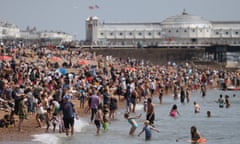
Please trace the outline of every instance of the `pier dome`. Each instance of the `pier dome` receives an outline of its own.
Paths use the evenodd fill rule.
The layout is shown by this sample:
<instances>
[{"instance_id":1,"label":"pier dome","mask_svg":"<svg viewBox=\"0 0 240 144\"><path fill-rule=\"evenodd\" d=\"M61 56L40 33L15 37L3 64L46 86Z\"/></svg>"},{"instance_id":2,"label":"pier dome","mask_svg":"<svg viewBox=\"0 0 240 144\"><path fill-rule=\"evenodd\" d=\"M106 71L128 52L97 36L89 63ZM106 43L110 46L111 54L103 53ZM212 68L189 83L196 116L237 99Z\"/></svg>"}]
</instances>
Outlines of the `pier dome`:
<instances>
[{"instance_id":1,"label":"pier dome","mask_svg":"<svg viewBox=\"0 0 240 144\"><path fill-rule=\"evenodd\" d=\"M161 22L162 27L169 28L175 28L179 27L184 28L207 28L212 27L212 26L211 22L199 16L196 16L188 14L185 10L184 10L182 14L170 17L166 19Z\"/></svg>"}]
</instances>

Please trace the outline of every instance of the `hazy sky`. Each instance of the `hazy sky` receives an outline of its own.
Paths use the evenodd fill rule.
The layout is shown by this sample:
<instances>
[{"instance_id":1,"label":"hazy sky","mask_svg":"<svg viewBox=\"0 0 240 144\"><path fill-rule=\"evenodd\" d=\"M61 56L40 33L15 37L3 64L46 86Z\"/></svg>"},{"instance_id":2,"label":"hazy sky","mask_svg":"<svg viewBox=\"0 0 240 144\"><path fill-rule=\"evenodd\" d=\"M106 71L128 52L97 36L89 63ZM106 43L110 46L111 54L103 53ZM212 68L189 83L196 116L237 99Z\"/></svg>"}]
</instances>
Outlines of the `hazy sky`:
<instances>
[{"instance_id":1,"label":"hazy sky","mask_svg":"<svg viewBox=\"0 0 240 144\"><path fill-rule=\"evenodd\" d=\"M0 0L0 20L15 24L21 29L25 29L27 26L34 27L41 31L46 30L62 31L76 36L76 39L81 40L85 40L85 19L90 16L96 15L95 16L99 17L100 22L160 22L169 17L182 13L184 8L190 14L204 17L205 19L218 21L240 21L240 0ZM95 9L89 9L89 6L93 6ZM95 8L96 4L99 8Z\"/></svg>"}]
</instances>

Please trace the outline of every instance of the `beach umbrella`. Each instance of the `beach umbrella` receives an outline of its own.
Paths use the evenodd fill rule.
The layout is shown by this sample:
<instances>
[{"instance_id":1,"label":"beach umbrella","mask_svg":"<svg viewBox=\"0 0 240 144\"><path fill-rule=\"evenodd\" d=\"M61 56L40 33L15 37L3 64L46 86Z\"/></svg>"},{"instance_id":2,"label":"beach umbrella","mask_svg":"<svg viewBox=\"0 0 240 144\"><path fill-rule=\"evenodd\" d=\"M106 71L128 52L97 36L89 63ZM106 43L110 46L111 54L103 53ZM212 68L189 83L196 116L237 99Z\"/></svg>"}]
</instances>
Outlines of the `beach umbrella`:
<instances>
[{"instance_id":1,"label":"beach umbrella","mask_svg":"<svg viewBox=\"0 0 240 144\"><path fill-rule=\"evenodd\" d=\"M57 61L55 62L60 61L62 60L60 57L54 56L49 59L51 61Z\"/></svg>"},{"instance_id":2,"label":"beach umbrella","mask_svg":"<svg viewBox=\"0 0 240 144\"><path fill-rule=\"evenodd\" d=\"M63 68L59 68L55 71L61 74L62 75L64 75L68 73L67 70L68 69Z\"/></svg>"},{"instance_id":3,"label":"beach umbrella","mask_svg":"<svg viewBox=\"0 0 240 144\"><path fill-rule=\"evenodd\" d=\"M89 63L87 60L80 60L79 59L78 64L83 65L85 65Z\"/></svg>"},{"instance_id":4,"label":"beach umbrella","mask_svg":"<svg viewBox=\"0 0 240 144\"><path fill-rule=\"evenodd\" d=\"M136 68L132 67L125 67L125 71L136 71Z\"/></svg>"},{"instance_id":5,"label":"beach umbrella","mask_svg":"<svg viewBox=\"0 0 240 144\"><path fill-rule=\"evenodd\" d=\"M8 61L12 60L12 57L11 56L3 55L1 57L0 55L0 60L3 60Z\"/></svg>"}]
</instances>

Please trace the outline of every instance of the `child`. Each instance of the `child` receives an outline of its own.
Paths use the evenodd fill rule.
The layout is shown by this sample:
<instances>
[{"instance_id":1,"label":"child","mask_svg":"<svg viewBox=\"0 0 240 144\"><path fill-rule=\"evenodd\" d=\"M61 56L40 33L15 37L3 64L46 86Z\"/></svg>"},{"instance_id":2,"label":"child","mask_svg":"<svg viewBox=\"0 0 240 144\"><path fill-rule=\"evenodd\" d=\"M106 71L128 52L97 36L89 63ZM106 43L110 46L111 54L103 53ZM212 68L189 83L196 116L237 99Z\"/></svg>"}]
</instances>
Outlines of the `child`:
<instances>
[{"instance_id":1,"label":"child","mask_svg":"<svg viewBox=\"0 0 240 144\"><path fill-rule=\"evenodd\" d=\"M223 108L224 106L224 100L221 93L217 102L219 104L219 108Z\"/></svg>"},{"instance_id":2,"label":"child","mask_svg":"<svg viewBox=\"0 0 240 144\"><path fill-rule=\"evenodd\" d=\"M64 124L63 119L60 119L59 126L59 133L61 133L65 131L64 126Z\"/></svg>"},{"instance_id":3,"label":"child","mask_svg":"<svg viewBox=\"0 0 240 144\"><path fill-rule=\"evenodd\" d=\"M144 96L143 106L144 108L144 112L148 111L147 110L147 98L148 97Z\"/></svg>"},{"instance_id":4,"label":"child","mask_svg":"<svg viewBox=\"0 0 240 144\"><path fill-rule=\"evenodd\" d=\"M103 112L103 124L104 132L107 132L108 131L109 121L109 113L107 105L104 105Z\"/></svg>"},{"instance_id":5,"label":"child","mask_svg":"<svg viewBox=\"0 0 240 144\"><path fill-rule=\"evenodd\" d=\"M227 95L226 94L225 99L226 108L229 108L230 106L229 96Z\"/></svg>"},{"instance_id":6,"label":"child","mask_svg":"<svg viewBox=\"0 0 240 144\"><path fill-rule=\"evenodd\" d=\"M79 96L80 104L80 108L84 108L85 98L85 91L83 87L81 87L79 93L80 91L80 98Z\"/></svg>"},{"instance_id":7,"label":"child","mask_svg":"<svg viewBox=\"0 0 240 144\"><path fill-rule=\"evenodd\" d=\"M45 115L45 120L47 128L46 126L46 132L50 131L49 130L50 124L51 113L51 109L49 108L47 108L47 111Z\"/></svg>"},{"instance_id":8,"label":"child","mask_svg":"<svg viewBox=\"0 0 240 144\"><path fill-rule=\"evenodd\" d=\"M134 116L130 117L129 113L126 113L124 114L125 120L126 118L131 125L131 128L129 132L129 135L133 136L136 129L137 129L138 125L136 121L135 120L135 119L139 119L141 116L141 114L137 116Z\"/></svg>"},{"instance_id":9,"label":"child","mask_svg":"<svg viewBox=\"0 0 240 144\"><path fill-rule=\"evenodd\" d=\"M194 104L194 112L196 113L200 113L200 106L195 100L193 104Z\"/></svg>"},{"instance_id":10,"label":"child","mask_svg":"<svg viewBox=\"0 0 240 144\"><path fill-rule=\"evenodd\" d=\"M57 123L59 123L59 121L56 113L53 113L53 115L50 121L52 122L53 128L53 132L55 132Z\"/></svg>"},{"instance_id":11,"label":"child","mask_svg":"<svg viewBox=\"0 0 240 144\"><path fill-rule=\"evenodd\" d=\"M174 118L178 115L176 114L180 115L180 114L177 109L177 105L175 104L174 104L169 114L169 115Z\"/></svg>"},{"instance_id":12,"label":"child","mask_svg":"<svg viewBox=\"0 0 240 144\"><path fill-rule=\"evenodd\" d=\"M138 135L139 137L145 130L145 139L146 141L151 140L152 135L152 131L150 130L153 130L159 133L160 131L157 129L151 126L149 121L147 119L144 123L145 126L144 126L142 130Z\"/></svg>"}]
</instances>

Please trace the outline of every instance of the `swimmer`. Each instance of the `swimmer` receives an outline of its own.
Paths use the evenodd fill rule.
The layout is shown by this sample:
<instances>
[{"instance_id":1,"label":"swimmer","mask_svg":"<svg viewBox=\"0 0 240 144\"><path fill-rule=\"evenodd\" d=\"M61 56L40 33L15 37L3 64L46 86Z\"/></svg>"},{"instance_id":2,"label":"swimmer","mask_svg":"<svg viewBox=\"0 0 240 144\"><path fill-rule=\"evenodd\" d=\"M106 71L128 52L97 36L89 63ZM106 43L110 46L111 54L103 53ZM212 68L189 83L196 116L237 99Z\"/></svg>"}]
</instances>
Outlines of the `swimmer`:
<instances>
[{"instance_id":1,"label":"swimmer","mask_svg":"<svg viewBox=\"0 0 240 144\"><path fill-rule=\"evenodd\" d=\"M207 116L208 118L211 117L211 111L207 111Z\"/></svg>"},{"instance_id":2,"label":"swimmer","mask_svg":"<svg viewBox=\"0 0 240 144\"><path fill-rule=\"evenodd\" d=\"M130 132L129 130L129 135L134 136L134 133L138 126L138 125L135 119L139 119L141 116L141 114L137 116L130 116L129 113L125 113L124 116L124 118L128 120L128 121L131 125Z\"/></svg>"},{"instance_id":3,"label":"swimmer","mask_svg":"<svg viewBox=\"0 0 240 144\"><path fill-rule=\"evenodd\" d=\"M196 127L194 126L193 125L190 129L191 136L191 140L192 144L205 143L206 143L206 139L202 137L201 136L199 132L198 132Z\"/></svg>"},{"instance_id":4,"label":"swimmer","mask_svg":"<svg viewBox=\"0 0 240 144\"><path fill-rule=\"evenodd\" d=\"M180 117L180 114L177 109L177 105L175 103L172 107L171 111L170 111L169 115L174 118L177 116L177 113Z\"/></svg>"}]
</instances>

